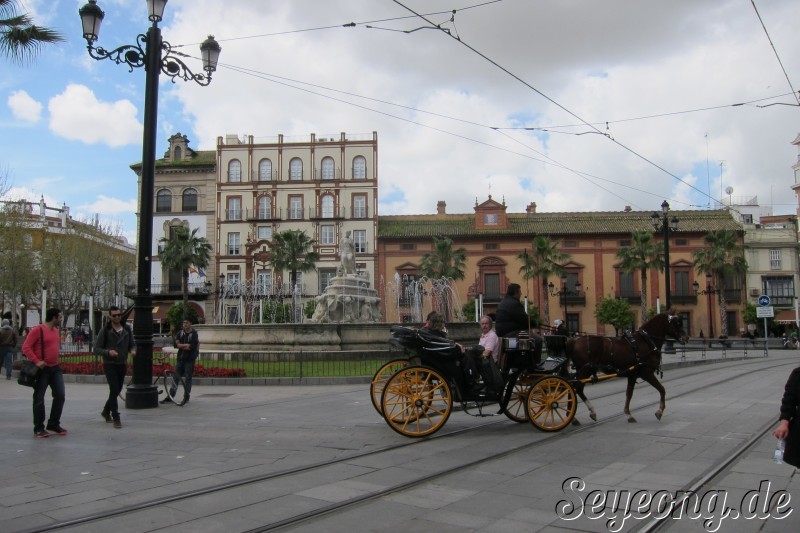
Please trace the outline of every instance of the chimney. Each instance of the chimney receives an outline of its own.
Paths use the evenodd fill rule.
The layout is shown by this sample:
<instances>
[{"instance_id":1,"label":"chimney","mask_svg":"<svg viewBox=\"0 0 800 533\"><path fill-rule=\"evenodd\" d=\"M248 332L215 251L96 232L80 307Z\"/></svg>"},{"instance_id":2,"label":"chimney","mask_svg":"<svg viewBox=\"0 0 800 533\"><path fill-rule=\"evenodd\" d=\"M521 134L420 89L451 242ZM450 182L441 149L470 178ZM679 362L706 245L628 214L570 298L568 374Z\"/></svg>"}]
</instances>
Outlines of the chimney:
<instances>
[{"instance_id":1,"label":"chimney","mask_svg":"<svg viewBox=\"0 0 800 533\"><path fill-rule=\"evenodd\" d=\"M531 214L535 214L537 205L535 202L531 202L526 208L526 213L530 215Z\"/></svg>"},{"instance_id":2,"label":"chimney","mask_svg":"<svg viewBox=\"0 0 800 533\"><path fill-rule=\"evenodd\" d=\"M446 202L444 201L438 201L437 204L437 214L442 215L446 214Z\"/></svg>"}]
</instances>

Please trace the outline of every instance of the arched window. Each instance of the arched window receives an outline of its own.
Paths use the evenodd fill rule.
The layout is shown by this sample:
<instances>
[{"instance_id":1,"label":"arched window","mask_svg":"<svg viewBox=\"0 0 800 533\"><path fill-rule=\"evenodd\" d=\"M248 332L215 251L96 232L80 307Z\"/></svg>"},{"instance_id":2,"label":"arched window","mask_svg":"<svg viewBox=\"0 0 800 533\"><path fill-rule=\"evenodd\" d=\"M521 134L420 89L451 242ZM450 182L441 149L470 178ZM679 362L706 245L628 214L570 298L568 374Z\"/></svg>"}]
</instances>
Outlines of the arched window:
<instances>
[{"instance_id":1,"label":"arched window","mask_svg":"<svg viewBox=\"0 0 800 533\"><path fill-rule=\"evenodd\" d=\"M258 200L258 219L271 219L271 198L268 196L261 196Z\"/></svg>"},{"instance_id":2,"label":"arched window","mask_svg":"<svg viewBox=\"0 0 800 533\"><path fill-rule=\"evenodd\" d=\"M270 181L272 178L272 163L270 159L262 159L259 163L259 170L258 177L259 181Z\"/></svg>"},{"instance_id":3,"label":"arched window","mask_svg":"<svg viewBox=\"0 0 800 533\"><path fill-rule=\"evenodd\" d=\"M192 188L188 188L183 191L182 198L182 212L194 212L198 210L198 197L196 189Z\"/></svg>"},{"instance_id":4,"label":"arched window","mask_svg":"<svg viewBox=\"0 0 800 533\"><path fill-rule=\"evenodd\" d=\"M366 166L366 159L362 156L356 156L353 160L353 179L367 179Z\"/></svg>"},{"instance_id":5,"label":"arched window","mask_svg":"<svg viewBox=\"0 0 800 533\"><path fill-rule=\"evenodd\" d=\"M172 198L171 191L168 189L162 189L157 192L156 212L168 212L172 211L172 204L171 206Z\"/></svg>"},{"instance_id":6,"label":"arched window","mask_svg":"<svg viewBox=\"0 0 800 533\"><path fill-rule=\"evenodd\" d=\"M321 179L326 180L331 180L335 179L335 168L334 159L331 157L324 157L321 162L322 168L322 172Z\"/></svg>"},{"instance_id":7,"label":"arched window","mask_svg":"<svg viewBox=\"0 0 800 533\"><path fill-rule=\"evenodd\" d=\"M228 182L241 182L241 165L240 161L236 160L232 160L229 162L228 173Z\"/></svg>"},{"instance_id":8,"label":"arched window","mask_svg":"<svg viewBox=\"0 0 800 533\"><path fill-rule=\"evenodd\" d=\"M174 149L174 153L173 158L174 161L181 161L182 159L182 150L180 146L176 146Z\"/></svg>"},{"instance_id":9,"label":"arched window","mask_svg":"<svg viewBox=\"0 0 800 533\"><path fill-rule=\"evenodd\" d=\"M326 195L321 198L321 214L322 218L334 218L334 197L330 195Z\"/></svg>"},{"instance_id":10,"label":"arched window","mask_svg":"<svg viewBox=\"0 0 800 533\"><path fill-rule=\"evenodd\" d=\"M290 173L289 180L303 180L303 164L301 159L297 158L293 158L290 162Z\"/></svg>"}]
</instances>

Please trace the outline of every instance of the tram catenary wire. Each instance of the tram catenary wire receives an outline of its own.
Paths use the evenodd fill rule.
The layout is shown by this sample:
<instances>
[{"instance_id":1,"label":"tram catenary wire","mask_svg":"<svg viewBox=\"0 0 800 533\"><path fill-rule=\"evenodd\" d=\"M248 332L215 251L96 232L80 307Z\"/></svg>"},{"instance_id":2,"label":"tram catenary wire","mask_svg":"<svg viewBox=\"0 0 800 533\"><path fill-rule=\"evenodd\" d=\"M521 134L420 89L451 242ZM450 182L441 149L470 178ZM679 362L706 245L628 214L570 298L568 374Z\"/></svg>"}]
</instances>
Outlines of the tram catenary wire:
<instances>
[{"instance_id":1,"label":"tram catenary wire","mask_svg":"<svg viewBox=\"0 0 800 533\"><path fill-rule=\"evenodd\" d=\"M345 464L361 458L389 453L412 446L425 446L437 441L473 433L479 436L488 427L500 424L509 425L509 420L497 417L479 425L453 430L445 430L430 437L409 441L403 441L398 444L286 470L250 477L139 503L119 507L115 509L30 529L24 533L35 533L56 530L77 525L88 524L140 511L156 508L162 505L223 492L258 483L286 479L339 464ZM423 484L465 469L523 451L535 449L565 438L575 433L585 431L610 422L623 416L622 411L601 418L591 424L570 428L558 433L534 433L542 438L535 441L497 451L474 460L465 462L382 489L367 493L248 530L247 533L274 531L308 521ZM795 367L796 361L783 361L733 377L726 376L712 382L703 384L705 388L720 386L730 387L736 385L731 382L740 379L750 380L753 374L767 371L782 367ZM709 373L719 373L719 363L693 367L696 371L684 376L665 379L665 384L685 381ZM765 362L763 357L735 361L742 365L753 365ZM591 397L593 401L620 396L618 390ZM687 391L667 396L669 401L691 394L696 390L692 387ZM659 404L658 400L636 405L637 410ZM245 502L240 507L251 506L254 502ZM228 510L235 510L237 506L231 506ZM526 427L523 431L533 431Z\"/></svg>"}]
</instances>

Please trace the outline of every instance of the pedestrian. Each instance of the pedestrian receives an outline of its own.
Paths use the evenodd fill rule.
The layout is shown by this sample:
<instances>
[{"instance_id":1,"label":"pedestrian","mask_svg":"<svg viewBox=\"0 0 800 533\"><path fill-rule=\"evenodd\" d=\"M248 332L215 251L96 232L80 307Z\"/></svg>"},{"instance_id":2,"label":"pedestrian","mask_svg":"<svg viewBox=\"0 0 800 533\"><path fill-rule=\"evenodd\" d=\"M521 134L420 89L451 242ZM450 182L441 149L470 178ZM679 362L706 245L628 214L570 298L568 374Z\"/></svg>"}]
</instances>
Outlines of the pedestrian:
<instances>
[{"instance_id":1,"label":"pedestrian","mask_svg":"<svg viewBox=\"0 0 800 533\"><path fill-rule=\"evenodd\" d=\"M177 379L183 377L185 384L185 392L182 404L188 403L190 396L192 385L192 380L194 365L199 353L199 339L197 333L192 327L192 322L187 319L183 321L183 326L176 336L173 342L173 346L178 349L177 362L175 368L175 374ZM172 401L170 398L174 396L177 391L177 385L173 385L167 396L159 403L166 404Z\"/></svg>"},{"instance_id":2,"label":"pedestrian","mask_svg":"<svg viewBox=\"0 0 800 533\"><path fill-rule=\"evenodd\" d=\"M0 353L6 373L6 379L10 381L12 374L13 358L18 340L17 332L11 327L8 319L3 319L0 329Z\"/></svg>"},{"instance_id":3,"label":"pedestrian","mask_svg":"<svg viewBox=\"0 0 800 533\"><path fill-rule=\"evenodd\" d=\"M59 327L63 318L61 312L58 308L51 308L46 311L45 322L31 329L28 334L22 348L23 354L38 366L40 371L33 395L33 409L34 437L39 438L49 437L48 430L64 437L68 432L60 424L65 398L65 387L62 369L59 365L59 355L60 346ZM52 401L49 419L45 427L45 413L44 397L48 386L51 390Z\"/></svg>"},{"instance_id":4,"label":"pedestrian","mask_svg":"<svg viewBox=\"0 0 800 533\"><path fill-rule=\"evenodd\" d=\"M785 449L783 455L783 462L800 468L800 421L800 375L800 367L793 369L786 383L780 407L779 425L773 433L776 438L785 440Z\"/></svg>"},{"instance_id":5,"label":"pedestrian","mask_svg":"<svg viewBox=\"0 0 800 533\"><path fill-rule=\"evenodd\" d=\"M129 326L121 323L121 309L116 306L111 306L109 310L109 320L98 337L93 349L93 354L103 356L103 363L104 371L109 387L109 396L100 414L109 423L113 421L113 428L122 428L118 404L118 396L124 384L127 368L128 355L135 356L136 350L132 332Z\"/></svg>"}]
</instances>

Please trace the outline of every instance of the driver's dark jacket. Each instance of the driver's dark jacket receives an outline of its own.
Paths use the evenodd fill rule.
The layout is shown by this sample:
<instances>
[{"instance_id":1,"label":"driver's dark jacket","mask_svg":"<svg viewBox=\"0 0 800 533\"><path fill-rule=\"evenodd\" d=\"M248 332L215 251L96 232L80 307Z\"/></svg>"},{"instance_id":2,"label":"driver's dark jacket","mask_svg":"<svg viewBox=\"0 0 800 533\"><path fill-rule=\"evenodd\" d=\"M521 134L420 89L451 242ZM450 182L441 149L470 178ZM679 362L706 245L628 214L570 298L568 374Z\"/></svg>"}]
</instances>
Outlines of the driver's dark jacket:
<instances>
[{"instance_id":1,"label":"driver's dark jacket","mask_svg":"<svg viewBox=\"0 0 800 533\"><path fill-rule=\"evenodd\" d=\"M789 431L783 458L784 462L793 466L800 466L800 367L796 367L791 373L786 383L785 388L780 407L780 420L787 420L790 422Z\"/></svg>"},{"instance_id":2,"label":"driver's dark jacket","mask_svg":"<svg viewBox=\"0 0 800 533\"><path fill-rule=\"evenodd\" d=\"M525 312L523 304L518 300L511 296L505 296L498 306L495 315L495 328L496 332L499 337L505 337L512 333L524 330L527 331L529 327L529 315ZM539 324L532 318L530 326L536 328Z\"/></svg>"}]
</instances>

